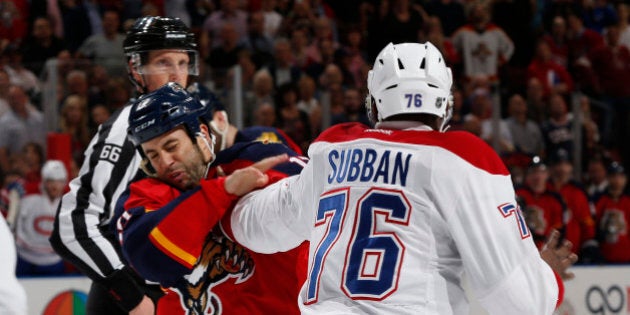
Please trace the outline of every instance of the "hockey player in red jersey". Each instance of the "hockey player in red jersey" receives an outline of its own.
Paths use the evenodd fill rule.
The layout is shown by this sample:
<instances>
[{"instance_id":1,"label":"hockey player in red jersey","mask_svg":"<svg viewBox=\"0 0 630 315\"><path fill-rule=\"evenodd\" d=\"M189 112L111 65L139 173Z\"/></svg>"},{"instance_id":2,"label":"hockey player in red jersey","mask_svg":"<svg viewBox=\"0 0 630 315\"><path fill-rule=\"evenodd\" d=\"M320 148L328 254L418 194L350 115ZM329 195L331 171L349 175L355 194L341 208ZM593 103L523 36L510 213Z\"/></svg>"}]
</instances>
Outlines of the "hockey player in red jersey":
<instances>
[{"instance_id":1,"label":"hockey player in red jersey","mask_svg":"<svg viewBox=\"0 0 630 315\"><path fill-rule=\"evenodd\" d=\"M170 84L139 99L131 110L129 133L144 159L143 167L149 178L132 183L128 192L120 198L117 213L124 206L124 212L118 221L117 227L124 255L141 276L151 281L159 282L168 293L160 299L157 308L159 314L298 314L296 299L299 289L304 280L307 243L289 252L272 255L253 253L225 236L221 225L217 224L223 214L235 201L237 194L226 193L229 177L214 179L215 175L234 174L261 159L283 153L291 155L288 162L277 165L265 173L269 181L275 181L289 174L298 174L304 163L283 144L256 142L238 143L216 155L213 154L213 140L204 121L205 109L176 85ZM249 183L237 187L242 193Z\"/></svg>"}]
</instances>

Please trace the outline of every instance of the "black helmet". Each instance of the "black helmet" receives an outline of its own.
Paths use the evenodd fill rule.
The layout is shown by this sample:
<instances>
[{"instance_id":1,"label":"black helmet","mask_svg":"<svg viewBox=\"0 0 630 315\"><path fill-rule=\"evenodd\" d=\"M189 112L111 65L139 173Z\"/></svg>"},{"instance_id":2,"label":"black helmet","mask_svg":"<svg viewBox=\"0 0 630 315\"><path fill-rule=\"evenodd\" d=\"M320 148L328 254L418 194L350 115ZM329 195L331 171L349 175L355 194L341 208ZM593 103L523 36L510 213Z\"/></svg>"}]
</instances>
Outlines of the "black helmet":
<instances>
[{"instance_id":1,"label":"black helmet","mask_svg":"<svg viewBox=\"0 0 630 315\"><path fill-rule=\"evenodd\" d=\"M148 52L158 50L179 50L189 54L188 75L198 75L198 59L197 46L194 35L186 25L178 18L151 16L147 16L138 19L128 32L123 44L123 48L128 61L131 61L131 65L127 65L130 79L134 85L146 93L146 87L136 80L131 73L132 69L141 74L145 65L148 61Z\"/></svg>"},{"instance_id":2,"label":"black helmet","mask_svg":"<svg viewBox=\"0 0 630 315\"><path fill-rule=\"evenodd\" d=\"M194 35L186 25L178 18L152 16L148 16L137 19L133 26L129 30L123 43L123 48L126 55L133 53L148 51L152 50L169 49L196 50L197 47Z\"/></svg>"}]
</instances>

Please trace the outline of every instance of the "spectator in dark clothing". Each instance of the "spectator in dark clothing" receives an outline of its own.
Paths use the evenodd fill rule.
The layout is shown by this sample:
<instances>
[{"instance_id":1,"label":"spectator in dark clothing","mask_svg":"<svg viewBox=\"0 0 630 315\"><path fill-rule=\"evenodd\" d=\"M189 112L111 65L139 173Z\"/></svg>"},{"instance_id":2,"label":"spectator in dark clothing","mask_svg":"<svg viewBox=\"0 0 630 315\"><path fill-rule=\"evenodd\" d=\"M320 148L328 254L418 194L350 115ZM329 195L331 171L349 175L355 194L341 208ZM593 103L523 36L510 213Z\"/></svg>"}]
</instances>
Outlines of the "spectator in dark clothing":
<instances>
[{"instance_id":1,"label":"spectator in dark clothing","mask_svg":"<svg viewBox=\"0 0 630 315\"><path fill-rule=\"evenodd\" d=\"M82 1L60 1L60 7L63 23L64 35L64 39L70 52L73 53L78 49L85 40L88 37L93 33L87 11Z\"/></svg>"},{"instance_id":2,"label":"spectator in dark clothing","mask_svg":"<svg viewBox=\"0 0 630 315\"><path fill-rule=\"evenodd\" d=\"M444 34L446 37L450 37L458 28L466 23L466 17L462 3L452 0L432 0L426 5L426 10L429 15L437 16L441 22Z\"/></svg>"},{"instance_id":3,"label":"spectator in dark clothing","mask_svg":"<svg viewBox=\"0 0 630 315\"><path fill-rule=\"evenodd\" d=\"M34 22L32 31L30 36L26 38L21 47L24 66L39 76L43 69L45 62L50 58L54 58L61 52L67 49L65 43L59 38L53 35L50 20L45 17L38 17Z\"/></svg>"},{"instance_id":4,"label":"spectator in dark clothing","mask_svg":"<svg viewBox=\"0 0 630 315\"><path fill-rule=\"evenodd\" d=\"M331 124L336 124L350 122L359 122L369 126L371 123L365 111L365 107L360 92L355 88L349 88L344 91L344 112L340 114L334 115L331 120Z\"/></svg>"},{"instance_id":5,"label":"spectator in dark clothing","mask_svg":"<svg viewBox=\"0 0 630 315\"><path fill-rule=\"evenodd\" d=\"M547 156L552 156L560 149L564 150L571 156L573 155L574 141L572 131L573 125L574 125L572 117L568 111L565 99L560 94L555 94L550 97L549 106L549 119L542 124L541 129L545 143L546 152Z\"/></svg>"},{"instance_id":6,"label":"spectator in dark clothing","mask_svg":"<svg viewBox=\"0 0 630 315\"><path fill-rule=\"evenodd\" d=\"M241 50L244 49L243 45L239 43L238 34L232 23L225 23L222 27L221 33L222 45L216 47L211 50L207 61L212 69L212 75L213 79L218 86L223 87L225 83L225 77L229 68L235 65L238 61L238 55Z\"/></svg>"},{"instance_id":7,"label":"spectator in dark clothing","mask_svg":"<svg viewBox=\"0 0 630 315\"><path fill-rule=\"evenodd\" d=\"M264 16L262 12L258 11L250 14L248 18L248 24L247 33L244 44L247 49L251 51L252 60L256 64L257 68L267 65L273 60L272 51L273 53L273 43L271 39L264 34Z\"/></svg>"}]
</instances>

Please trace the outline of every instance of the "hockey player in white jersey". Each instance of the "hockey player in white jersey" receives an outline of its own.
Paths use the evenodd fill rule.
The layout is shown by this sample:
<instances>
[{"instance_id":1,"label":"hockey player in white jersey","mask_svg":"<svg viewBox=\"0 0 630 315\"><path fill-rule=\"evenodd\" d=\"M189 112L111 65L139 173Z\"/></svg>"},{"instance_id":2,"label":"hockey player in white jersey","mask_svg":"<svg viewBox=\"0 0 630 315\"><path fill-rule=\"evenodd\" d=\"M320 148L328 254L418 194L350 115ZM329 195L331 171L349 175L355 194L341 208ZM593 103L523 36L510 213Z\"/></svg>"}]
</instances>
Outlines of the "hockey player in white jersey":
<instances>
[{"instance_id":1,"label":"hockey player in white jersey","mask_svg":"<svg viewBox=\"0 0 630 315\"><path fill-rule=\"evenodd\" d=\"M451 114L450 95L452 75L440 53L432 44L403 43L387 46L380 52L368 77L368 100L369 114L376 124L376 129L354 123L333 126L324 132L309 148L310 161L300 174L243 197L231 214L233 234L237 241L253 250L266 253L287 250L306 240L310 241L308 277L299 297L299 306L304 314L468 314L468 305L461 282L465 272L479 301L490 314L551 314L562 299L562 280L541 258L516 202L509 172L495 152L480 139L466 132L444 132ZM573 256L565 265L575 261Z\"/></svg>"}]
</instances>

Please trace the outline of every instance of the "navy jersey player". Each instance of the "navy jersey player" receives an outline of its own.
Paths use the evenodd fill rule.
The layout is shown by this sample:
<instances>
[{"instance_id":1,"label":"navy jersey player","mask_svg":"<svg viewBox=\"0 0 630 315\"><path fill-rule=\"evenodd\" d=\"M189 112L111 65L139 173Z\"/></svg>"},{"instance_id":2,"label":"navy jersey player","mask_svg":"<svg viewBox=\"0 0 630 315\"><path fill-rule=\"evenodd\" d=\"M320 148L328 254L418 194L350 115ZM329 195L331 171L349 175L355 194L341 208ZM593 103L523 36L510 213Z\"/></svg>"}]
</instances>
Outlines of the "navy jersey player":
<instances>
[{"instance_id":1,"label":"navy jersey player","mask_svg":"<svg viewBox=\"0 0 630 315\"><path fill-rule=\"evenodd\" d=\"M214 142L208 132L206 115L199 105L177 85L170 84L139 99L130 114L130 136L138 146L138 150L145 158L144 168L150 177L132 183L128 193L121 195L116 212L120 213L117 228L125 257L143 277L164 286L167 294L159 300L157 314L299 314L296 298L305 275L307 243L284 253L262 254L251 252L225 235L219 220L235 201L236 195L223 192L220 175L230 176L264 158L285 154L290 155L289 162L277 165L265 173L271 181L299 173L305 163L282 143L254 141L238 143L213 155Z\"/></svg>"},{"instance_id":2,"label":"navy jersey player","mask_svg":"<svg viewBox=\"0 0 630 315\"><path fill-rule=\"evenodd\" d=\"M462 273L466 273L481 304L492 314L551 314L561 299L563 283L538 252L517 205L509 173L495 152L480 139L464 132L444 132L451 114L450 93L452 81L451 73L439 51L431 43L388 44L378 55L368 77L368 110L377 128L354 123L334 126L322 133L309 149L309 162L300 175L285 179L242 197L231 216L232 234L235 240L256 251L267 253L286 250L305 240L310 240L307 278L299 296L299 305L303 314L361 313L366 314L468 314L468 305L461 283ZM569 265L577 259L566 251L550 253L555 263Z\"/></svg>"}]
</instances>

